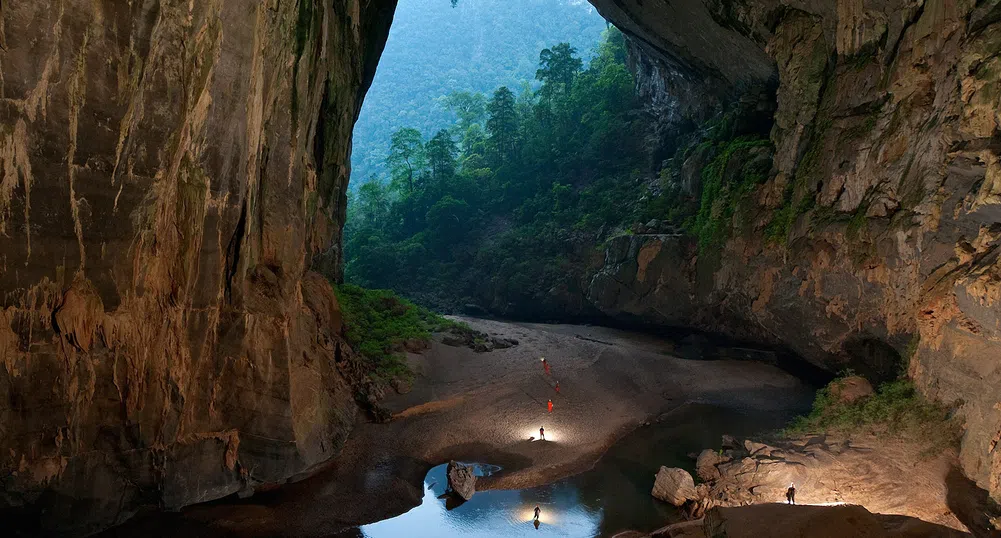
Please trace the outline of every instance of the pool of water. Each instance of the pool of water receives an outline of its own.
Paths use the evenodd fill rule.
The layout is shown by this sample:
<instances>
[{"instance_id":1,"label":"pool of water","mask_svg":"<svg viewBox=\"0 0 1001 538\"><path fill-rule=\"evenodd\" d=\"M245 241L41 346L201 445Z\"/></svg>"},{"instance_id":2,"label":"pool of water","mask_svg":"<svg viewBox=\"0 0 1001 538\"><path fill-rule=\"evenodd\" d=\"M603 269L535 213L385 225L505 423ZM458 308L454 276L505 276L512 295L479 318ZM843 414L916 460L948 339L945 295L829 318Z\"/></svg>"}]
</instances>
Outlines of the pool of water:
<instances>
[{"instance_id":1,"label":"pool of water","mask_svg":"<svg viewBox=\"0 0 1001 538\"><path fill-rule=\"evenodd\" d=\"M748 412L701 404L689 404L651 425L639 429L616 443L590 471L543 486L519 490L490 490L477 492L469 502L458 503L445 493L447 482L444 465L433 467L424 480L425 492L422 504L399 516L355 529L351 534L368 538L423 537L454 537L471 538L505 536L559 536L582 537L610 536L625 530L651 531L681 519L681 514L671 506L650 497L655 474L661 465L694 469L694 462L688 454L697 452L704 448L719 448L721 435L752 436L781 428L791 417L791 413ZM533 509L538 504L543 512L538 526L533 523ZM479 474L502 473L502 469L481 465Z\"/></svg>"}]
</instances>

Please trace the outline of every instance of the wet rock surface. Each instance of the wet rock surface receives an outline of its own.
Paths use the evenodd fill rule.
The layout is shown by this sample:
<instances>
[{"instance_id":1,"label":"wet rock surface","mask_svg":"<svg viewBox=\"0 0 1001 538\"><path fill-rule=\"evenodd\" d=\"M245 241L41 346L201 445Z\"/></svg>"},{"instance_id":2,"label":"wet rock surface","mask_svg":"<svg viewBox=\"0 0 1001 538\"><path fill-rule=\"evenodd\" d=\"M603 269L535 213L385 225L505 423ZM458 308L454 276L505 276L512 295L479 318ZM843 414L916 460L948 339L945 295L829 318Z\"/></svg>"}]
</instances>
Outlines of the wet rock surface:
<instances>
[{"instance_id":1,"label":"wet rock surface","mask_svg":"<svg viewBox=\"0 0 1001 538\"><path fill-rule=\"evenodd\" d=\"M462 499L468 501L475 493L476 478L473 466L462 464L453 460L448 463L446 472L447 476L449 489L456 495Z\"/></svg>"}]
</instances>

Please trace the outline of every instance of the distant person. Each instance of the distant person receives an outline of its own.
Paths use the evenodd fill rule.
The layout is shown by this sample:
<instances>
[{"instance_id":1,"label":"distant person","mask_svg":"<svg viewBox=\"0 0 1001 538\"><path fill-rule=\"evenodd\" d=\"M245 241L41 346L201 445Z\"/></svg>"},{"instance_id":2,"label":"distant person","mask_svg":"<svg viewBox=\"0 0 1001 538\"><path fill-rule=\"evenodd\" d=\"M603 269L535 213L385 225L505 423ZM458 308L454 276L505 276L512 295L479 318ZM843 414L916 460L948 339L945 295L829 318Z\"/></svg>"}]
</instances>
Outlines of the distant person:
<instances>
[{"instance_id":1,"label":"distant person","mask_svg":"<svg viewBox=\"0 0 1001 538\"><path fill-rule=\"evenodd\" d=\"M553 403L551 399L548 401L547 408L548 406L548 412L551 413L553 409Z\"/></svg>"},{"instance_id":2,"label":"distant person","mask_svg":"<svg viewBox=\"0 0 1001 538\"><path fill-rule=\"evenodd\" d=\"M558 379L555 383L555 390L558 394L560 391L560 385Z\"/></svg>"},{"instance_id":3,"label":"distant person","mask_svg":"<svg viewBox=\"0 0 1001 538\"><path fill-rule=\"evenodd\" d=\"M541 509L539 505L537 505L534 509L534 520L537 521L540 519Z\"/></svg>"},{"instance_id":4,"label":"distant person","mask_svg":"<svg viewBox=\"0 0 1001 538\"><path fill-rule=\"evenodd\" d=\"M791 483L786 492L787 504L795 504L795 495L796 491L795 484Z\"/></svg>"},{"instance_id":5,"label":"distant person","mask_svg":"<svg viewBox=\"0 0 1001 538\"><path fill-rule=\"evenodd\" d=\"M546 375L550 375L550 366L547 360L543 357L541 360L544 368L544 372Z\"/></svg>"},{"instance_id":6,"label":"distant person","mask_svg":"<svg viewBox=\"0 0 1001 538\"><path fill-rule=\"evenodd\" d=\"M545 441L545 432L544 427L540 427L540 439L543 441Z\"/></svg>"}]
</instances>

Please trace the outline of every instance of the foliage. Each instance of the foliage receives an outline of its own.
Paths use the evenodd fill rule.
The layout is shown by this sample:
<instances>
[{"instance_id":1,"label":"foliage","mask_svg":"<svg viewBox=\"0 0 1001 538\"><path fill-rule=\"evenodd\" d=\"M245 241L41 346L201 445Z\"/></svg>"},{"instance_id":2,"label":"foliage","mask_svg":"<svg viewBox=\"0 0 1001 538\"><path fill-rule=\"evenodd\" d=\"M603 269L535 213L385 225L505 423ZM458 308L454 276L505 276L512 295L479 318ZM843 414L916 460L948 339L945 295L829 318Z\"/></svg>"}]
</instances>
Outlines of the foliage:
<instances>
[{"instance_id":1,"label":"foliage","mask_svg":"<svg viewBox=\"0 0 1001 538\"><path fill-rule=\"evenodd\" d=\"M735 154L756 147L766 147L770 144L769 140L750 137L739 137L732 140L721 142L717 149L715 158L702 170L702 195L694 226L701 253L717 251L721 248L730 231L730 225L737 206L751 194L756 186L767 180L767 162L763 168L760 163L756 167L753 161L744 164L734 180L728 183L726 170Z\"/></svg>"},{"instance_id":2,"label":"foliage","mask_svg":"<svg viewBox=\"0 0 1001 538\"><path fill-rule=\"evenodd\" d=\"M374 378L386 381L397 379L410 379L413 374L409 369L403 349L406 341L429 342L432 333L448 330L470 330L468 326L445 318L397 296L390 290L371 290L348 284L334 287L344 317L345 333L348 342L369 364Z\"/></svg>"},{"instance_id":3,"label":"foliage","mask_svg":"<svg viewBox=\"0 0 1001 538\"><path fill-rule=\"evenodd\" d=\"M903 379L882 384L872 396L850 403L838 401L831 393L831 384L818 392L811 411L808 415L796 419L786 430L786 434L791 435L821 432L839 433L848 435L870 433L887 434L905 437L923 439L940 447L951 445L956 441L956 425L952 423L950 410L945 406L927 400L917 392L911 381Z\"/></svg>"},{"instance_id":4,"label":"foliage","mask_svg":"<svg viewBox=\"0 0 1001 538\"><path fill-rule=\"evenodd\" d=\"M462 113L447 102L448 96L457 94L487 95L500 85L508 85L516 94L518 81L534 78L539 50L561 42L568 42L588 54L597 44L607 24L590 3L574 0L478 0L462 2L453 9L448 0L400 0L389 38L354 130L352 157L353 189L371 175L386 176L387 141L392 133L402 127L414 127L427 137L451 125ZM458 144L464 144L463 132L452 132Z\"/></svg>"},{"instance_id":5,"label":"foliage","mask_svg":"<svg viewBox=\"0 0 1001 538\"><path fill-rule=\"evenodd\" d=\"M350 194L345 230L345 278L350 282L368 287L389 288L439 309L453 309L485 293L529 303L566 278L574 253L572 237L596 238L603 231L628 225L634 217L651 215L654 204L634 202L645 189L637 187L635 171L644 156L635 132L641 128L632 76L625 65L625 40L617 30L611 30L586 69L572 46L563 42L539 53L538 90L522 84L519 94L503 85L486 97L470 93L449 95L447 104L459 112L457 122L426 140L416 128L402 127L392 137L388 162L393 177L389 183L374 177Z\"/></svg>"}]
</instances>

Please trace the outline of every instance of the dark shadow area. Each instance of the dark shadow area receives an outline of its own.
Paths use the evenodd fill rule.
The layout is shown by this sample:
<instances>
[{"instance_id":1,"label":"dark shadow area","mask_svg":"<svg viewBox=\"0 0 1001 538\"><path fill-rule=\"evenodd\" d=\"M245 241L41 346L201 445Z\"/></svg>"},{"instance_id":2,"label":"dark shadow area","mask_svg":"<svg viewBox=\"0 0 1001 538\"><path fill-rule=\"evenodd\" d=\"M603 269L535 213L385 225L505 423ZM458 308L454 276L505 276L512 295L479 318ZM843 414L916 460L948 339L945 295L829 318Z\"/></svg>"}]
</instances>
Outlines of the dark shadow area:
<instances>
[{"instance_id":1,"label":"dark shadow area","mask_svg":"<svg viewBox=\"0 0 1001 538\"><path fill-rule=\"evenodd\" d=\"M1001 537L1001 531L996 530L990 521L992 517L1001 517L1001 506L990 498L988 492L978 487L975 482L965 476L958 467L953 467L946 477L947 495L946 501L949 508L963 524L967 526L976 538L996 538Z\"/></svg>"},{"instance_id":2,"label":"dark shadow area","mask_svg":"<svg viewBox=\"0 0 1001 538\"><path fill-rule=\"evenodd\" d=\"M900 353L889 344L877 338L864 337L845 341L843 348L850 360L848 365L853 371L869 380L874 386L897 379L903 368Z\"/></svg>"}]
</instances>

